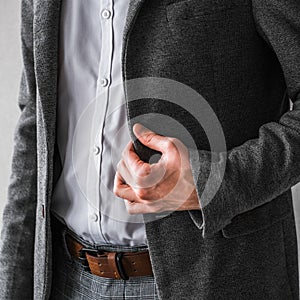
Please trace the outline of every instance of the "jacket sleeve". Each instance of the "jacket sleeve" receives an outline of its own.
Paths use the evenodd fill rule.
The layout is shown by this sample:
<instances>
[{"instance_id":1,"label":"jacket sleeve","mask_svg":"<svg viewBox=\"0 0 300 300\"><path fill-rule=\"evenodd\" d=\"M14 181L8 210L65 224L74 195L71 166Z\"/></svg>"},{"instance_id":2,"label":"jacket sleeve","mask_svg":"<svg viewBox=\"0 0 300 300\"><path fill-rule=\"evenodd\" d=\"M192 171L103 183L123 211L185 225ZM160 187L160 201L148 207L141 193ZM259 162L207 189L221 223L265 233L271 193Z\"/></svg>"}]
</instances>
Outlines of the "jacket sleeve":
<instances>
[{"instance_id":1,"label":"jacket sleeve","mask_svg":"<svg viewBox=\"0 0 300 300\"><path fill-rule=\"evenodd\" d=\"M266 123L259 128L258 138L249 140L239 146L222 153L214 153L198 150L190 150L190 161L201 207L201 211L193 211L189 212L195 224L202 230L202 237L209 237L229 224L234 216L253 209L272 200L289 189L300 181L300 16L300 0L252 0L253 13L258 32L276 54L284 72L288 94L293 103L293 109L283 114L278 122ZM222 170L226 170L223 177Z\"/></svg>"},{"instance_id":2,"label":"jacket sleeve","mask_svg":"<svg viewBox=\"0 0 300 300\"><path fill-rule=\"evenodd\" d=\"M15 131L14 140L14 147L10 183L8 189L8 200L3 215L3 226L1 234L0 261L1 272L0 273L0 299L33 299L33 255L37 190L37 168L36 145L36 92L33 55L33 7L32 0L22 0L22 18L21 35L23 62L23 69L18 102L21 112Z\"/></svg>"}]
</instances>

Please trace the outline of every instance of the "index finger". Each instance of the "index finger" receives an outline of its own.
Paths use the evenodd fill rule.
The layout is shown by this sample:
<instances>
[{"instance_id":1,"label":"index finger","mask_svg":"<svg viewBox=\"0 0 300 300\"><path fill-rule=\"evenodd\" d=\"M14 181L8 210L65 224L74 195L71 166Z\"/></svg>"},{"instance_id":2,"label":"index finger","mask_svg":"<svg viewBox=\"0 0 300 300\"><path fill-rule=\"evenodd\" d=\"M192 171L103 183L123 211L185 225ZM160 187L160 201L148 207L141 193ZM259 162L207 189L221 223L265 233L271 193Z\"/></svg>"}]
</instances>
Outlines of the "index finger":
<instances>
[{"instance_id":1,"label":"index finger","mask_svg":"<svg viewBox=\"0 0 300 300\"><path fill-rule=\"evenodd\" d=\"M151 165L141 160L135 151L134 146L132 142L129 142L125 148L123 154L123 159L127 167L131 172L133 175L142 176L148 176L151 171Z\"/></svg>"}]
</instances>

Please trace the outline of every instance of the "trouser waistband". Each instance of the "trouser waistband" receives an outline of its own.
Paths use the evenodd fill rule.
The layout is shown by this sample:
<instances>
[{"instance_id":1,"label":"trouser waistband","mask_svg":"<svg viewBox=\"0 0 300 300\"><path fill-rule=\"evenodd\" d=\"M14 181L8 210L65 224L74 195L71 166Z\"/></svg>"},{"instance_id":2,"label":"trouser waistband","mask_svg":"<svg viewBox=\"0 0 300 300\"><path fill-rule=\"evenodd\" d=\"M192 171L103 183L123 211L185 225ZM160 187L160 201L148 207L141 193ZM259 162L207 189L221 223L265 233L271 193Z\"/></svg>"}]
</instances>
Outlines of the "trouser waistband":
<instances>
[{"instance_id":1,"label":"trouser waistband","mask_svg":"<svg viewBox=\"0 0 300 300\"><path fill-rule=\"evenodd\" d=\"M60 243L62 247L71 256L81 262L85 270L95 275L102 277L127 280L129 277L146 276L153 276L149 253L146 246L132 246L134 247L118 245L94 245L84 240L67 228L67 226L60 222L56 217L52 216L52 230L54 243Z\"/></svg>"}]
</instances>

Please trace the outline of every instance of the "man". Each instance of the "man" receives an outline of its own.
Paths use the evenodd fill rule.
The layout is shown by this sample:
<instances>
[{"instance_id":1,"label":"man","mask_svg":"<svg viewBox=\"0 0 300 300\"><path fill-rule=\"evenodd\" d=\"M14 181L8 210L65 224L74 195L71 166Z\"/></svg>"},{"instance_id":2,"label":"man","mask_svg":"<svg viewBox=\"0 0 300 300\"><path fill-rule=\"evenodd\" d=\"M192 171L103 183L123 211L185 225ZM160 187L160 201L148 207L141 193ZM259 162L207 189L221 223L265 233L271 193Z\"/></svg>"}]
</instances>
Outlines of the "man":
<instances>
[{"instance_id":1,"label":"man","mask_svg":"<svg viewBox=\"0 0 300 300\"><path fill-rule=\"evenodd\" d=\"M290 188L300 180L299 128L300 120L300 2L296 0L175 0L89 1L38 1L22 0L22 32L24 67L19 104L22 112L16 133L12 175L9 190L9 200L4 213L1 254L1 297L7 299L91 299L95 298L190 299L299 299L296 233ZM169 91L168 82L156 78L165 78L178 85L191 88L204 97L218 118L224 133L228 152L220 147L213 151L209 136L216 134L213 129L207 137L198 121L184 104L191 103L200 114L204 103L188 92L181 99L181 105L153 96L157 90ZM125 134L117 135L124 124L122 92L126 95L126 107L132 141L122 151ZM97 142L92 160L85 150L84 136L96 132L90 139ZM185 135L171 125L170 117L186 128L195 144L185 142ZM109 158L109 151L123 152L116 172L112 172L115 159ZM125 90L111 86L121 78ZM117 196L113 199L106 190L113 190ZM85 102L91 95L97 99L93 102ZM127 208L128 214L119 209L119 204ZM95 165L97 177L89 167ZM122 47L119 43L121 31L123 36ZM124 9L128 12L122 24ZM289 97L293 103L292 111L289 106Z\"/></svg>"}]
</instances>

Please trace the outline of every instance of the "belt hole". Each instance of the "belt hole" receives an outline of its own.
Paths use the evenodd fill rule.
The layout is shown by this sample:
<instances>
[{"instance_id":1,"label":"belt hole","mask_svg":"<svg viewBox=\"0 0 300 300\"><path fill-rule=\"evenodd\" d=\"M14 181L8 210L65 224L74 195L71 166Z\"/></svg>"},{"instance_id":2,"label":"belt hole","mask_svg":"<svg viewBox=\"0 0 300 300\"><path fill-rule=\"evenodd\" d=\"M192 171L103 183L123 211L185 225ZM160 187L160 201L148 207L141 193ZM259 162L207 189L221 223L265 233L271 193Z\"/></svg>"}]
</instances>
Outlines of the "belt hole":
<instances>
[{"instance_id":1,"label":"belt hole","mask_svg":"<svg viewBox=\"0 0 300 300\"><path fill-rule=\"evenodd\" d=\"M136 268L134 271L135 272L137 272Z\"/></svg>"},{"instance_id":2,"label":"belt hole","mask_svg":"<svg viewBox=\"0 0 300 300\"><path fill-rule=\"evenodd\" d=\"M102 265L102 263L97 264L101 267Z\"/></svg>"},{"instance_id":3,"label":"belt hole","mask_svg":"<svg viewBox=\"0 0 300 300\"><path fill-rule=\"evenodd\" d=\"M135 265L137 263L133 261L132 260L132 264Z\"/></svg>"}]
</instances>

